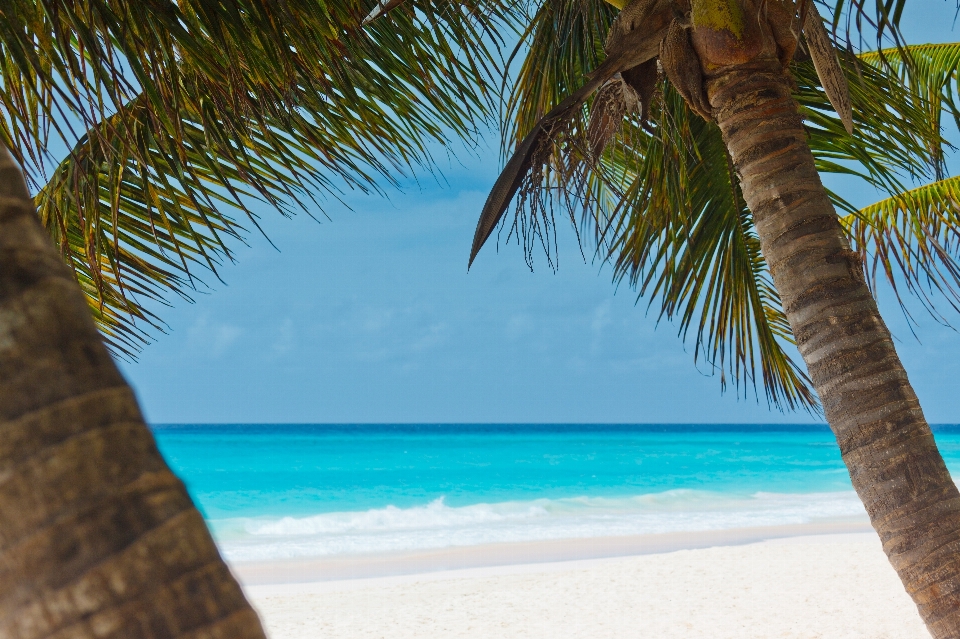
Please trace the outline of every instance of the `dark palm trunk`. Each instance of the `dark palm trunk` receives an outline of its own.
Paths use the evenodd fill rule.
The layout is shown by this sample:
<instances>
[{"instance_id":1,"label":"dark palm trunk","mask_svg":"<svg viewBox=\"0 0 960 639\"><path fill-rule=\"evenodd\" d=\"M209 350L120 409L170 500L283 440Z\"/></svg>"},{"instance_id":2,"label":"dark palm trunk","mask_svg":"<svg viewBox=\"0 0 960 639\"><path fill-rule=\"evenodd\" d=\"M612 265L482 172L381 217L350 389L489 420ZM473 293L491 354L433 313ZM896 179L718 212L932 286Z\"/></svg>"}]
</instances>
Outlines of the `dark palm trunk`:
<instances>
[{"instance_id":1,"label":"dark palm trunk","mask_svg":"<svg viewBox=\"0 0 960 639\"><path fill-rule=\"evenodd\" d=\"M820 181L790 89L790 81L775 58L760 56L751 62L714 74L706 83L709 100L738 173L746 202L753 214L763 250L787 316L854 485L882 541L884 549L935 638L960 638L960 495L947 470L873 298L864 280L862 264L846 243L834 209Z\"/></svg>"},{"instance_id":2,"label":"dark palm trunk","mask_svg":"<svg viewBox=\"0 0 960 639\"><path fill-rule=\"evenodd\" d=\"M130 639L205 637L231 639L264 638L259 621L221 558L201 518L181 483L164 463L142 418L134 396L103 345L76 282L39 223L21 173L7 150L0 145L0 637L23 639L88 637Z\"/></svg>"}]
</instances>

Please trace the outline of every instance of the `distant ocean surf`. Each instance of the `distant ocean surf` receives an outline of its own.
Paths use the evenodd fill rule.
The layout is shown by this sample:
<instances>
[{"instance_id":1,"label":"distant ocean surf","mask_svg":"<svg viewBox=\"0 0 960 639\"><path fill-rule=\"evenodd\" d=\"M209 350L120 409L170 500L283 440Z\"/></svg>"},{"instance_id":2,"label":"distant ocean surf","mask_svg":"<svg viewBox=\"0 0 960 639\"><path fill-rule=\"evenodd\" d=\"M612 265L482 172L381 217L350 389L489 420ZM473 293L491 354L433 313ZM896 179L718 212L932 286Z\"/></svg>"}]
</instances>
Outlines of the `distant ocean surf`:
<instances>
[{"instance_id":1,"label":"distant ocean surf","mask_svg":"<svg viewBox=\"0 0 960 639\"><path fill-rule=\"evenodd\" d=\"M153 425L161 451L192 493L227 559L241 561L374 553L490 543L724 529L867 517L848 480L832 433L823 425L403 425ZM960 426L934 427L937 441L953 474L960 472Z\"/></svg>"}]
</instances>

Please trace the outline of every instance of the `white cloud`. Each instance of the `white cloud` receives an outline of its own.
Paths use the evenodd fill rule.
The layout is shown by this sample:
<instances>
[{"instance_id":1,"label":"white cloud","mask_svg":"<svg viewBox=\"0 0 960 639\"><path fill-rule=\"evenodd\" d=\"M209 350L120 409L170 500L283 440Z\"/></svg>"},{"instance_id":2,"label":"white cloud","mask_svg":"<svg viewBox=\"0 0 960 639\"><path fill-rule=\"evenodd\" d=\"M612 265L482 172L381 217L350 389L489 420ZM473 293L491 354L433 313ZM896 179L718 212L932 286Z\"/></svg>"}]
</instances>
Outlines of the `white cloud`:
<instances>
[{"instance_id":1,"label":"white cloud","mask_svg":"<svg viewBox=\"0 0 960 639\"><path fill-rule=\"evenodd\" d=\"M609 326L612 322L611 317L611 300L606 300L594 309L592 322L591 323L591 330L595 333L601 333L605 327Z\"/></svg>"},{"instance_id":2,"label":"white cloud","mask_svg":"<svg viewBox=\"0 0 960 639\"><path fill-rule=\"evenodd\" d=\"M611 300L606 300L594 309L590 327L593 337L591 343L591 352L596 354L600 351L603 336L606 328L612 324L611 313Z\"/></svg>"},{"instance_id":3,"label":"white cloud","mask_svg":"<svg viewBox=\"0 0 960 639\"><path fill-rule=\"evenodd\" d=\"M208 314L203 314L196 319L187 331L187 348L194 351L204 351L216 357L223 355L242 335L244 329L231 324L211 321Z\"/></svg>"},{"instance_id":4,"label":"white cloud","mask_svg":"<svg viewBox=\"0 0 960 639\"><path fill-rule=\"evenodd\" d=\"M442 344L447 341L448 327L447 323L443 322L439 322L431 325L427 328L424 334L411 345L411 351L418 352L431 349Z\"/></svg>"},{"instance_id":5,"label":"white cloud","mask_svg":"<svg viewBox=\"0 0 960 639\"><path fill-rule=\"evenodd\" d=\"M243 332L242 329L236 326L225 324L221 324L215 328L212 341L212 350L215 355L222 355L230 346L236 342Z\"/></svg>"},{"instance_id":6,"label":"white cloud","mask_svg":"<svg viewBox=\"0 0 960 639\"><path fill-rule=\"evenodd\" d=\"M379 333L391 326L395 315L394 309L390 308L380 308L370 310L362 324L363 329L368 332L375 333Z\"/></svg>"},{"instance_id":7,"label":"white cloud","mask_svg":"<svg viewBox=\"0 0 960 639\"><path fill-rule=\"evenodd\" d=\"M524 313L512 315L507 322L506 333L510 340L517 340L523 337L527 334L534 328L535 324L530 316Z\"/></svg>"},{"instance_id":8,"label":"white cloud","mask_svg":"<svg viewBox=\"0 0 960 639\"><path fill-rule=\"evenodd\" d=\"M295 334L293 322L290 318L286 318L279 327L271 348L272 352L276 355L281 355L291 351L295 344Z\"/></svg>"}]
</instances>

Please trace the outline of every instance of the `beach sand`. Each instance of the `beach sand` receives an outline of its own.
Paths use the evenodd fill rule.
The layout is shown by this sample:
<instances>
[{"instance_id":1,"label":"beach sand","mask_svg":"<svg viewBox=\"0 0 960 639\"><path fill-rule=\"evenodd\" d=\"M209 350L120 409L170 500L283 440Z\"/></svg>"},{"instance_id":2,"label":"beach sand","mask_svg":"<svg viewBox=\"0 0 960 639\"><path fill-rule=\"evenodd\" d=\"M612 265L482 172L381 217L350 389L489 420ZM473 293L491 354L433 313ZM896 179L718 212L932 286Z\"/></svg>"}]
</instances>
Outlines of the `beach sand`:
<instances>
[{"instance_id":1,"label":"beach sand","mask_svg":"<svg viewBox=\"0 0 960 639\"><path fill-rule=\"evenodd\" d=\"M512 544L375 558L234 566L271 639L394 639L467 637L613 639L731 638L930 639L913 605L882 552L875 533L848 531L863 528L863 523L680 534L598 540ZM345 579L343 575L364 576L379 572L385 576ZM437 571L437 567L465 567Z\"/></svg>"}]
</instances>

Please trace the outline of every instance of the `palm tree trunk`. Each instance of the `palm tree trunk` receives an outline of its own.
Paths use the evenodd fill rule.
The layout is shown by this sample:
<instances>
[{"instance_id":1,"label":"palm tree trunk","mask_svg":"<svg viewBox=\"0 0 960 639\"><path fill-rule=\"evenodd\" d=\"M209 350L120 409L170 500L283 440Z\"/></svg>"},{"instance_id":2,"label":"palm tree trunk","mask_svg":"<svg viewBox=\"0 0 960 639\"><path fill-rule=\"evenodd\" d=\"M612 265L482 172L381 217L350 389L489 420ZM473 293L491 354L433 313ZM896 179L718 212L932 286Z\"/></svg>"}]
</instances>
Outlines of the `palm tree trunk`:
<instances>
[{"instance_id":1,"label":"palm tree trunk","mask_svg":"<svg viewBox=\"0 0 960 639\"><path fill-rule=\"evenodd\" d=\"M19 639L56 638L264 638L259 620L221 559L201 517L181 483L164 463L139 411L135 397L108 354L94 326L79 288L39 223L22 174L6 148L0 145L0 636Z\"/></svg>"},{"instance_id":2,"label":"palm tree trunk","mask_svg":"<svg viewBox=\"0 0 960 639\"><path fill-rule=\"evenodd\" d=\"M865 282L861 263L846 243L834 209L820 181L785 73L774 58L761 58L707 80L708 97L739 176L745 200L753 214L765 257L797 341L854 485L883 544L883 548L935 638L960 638L960 494L949 474L875 302Z\"/></svg>"}]
</instances>

